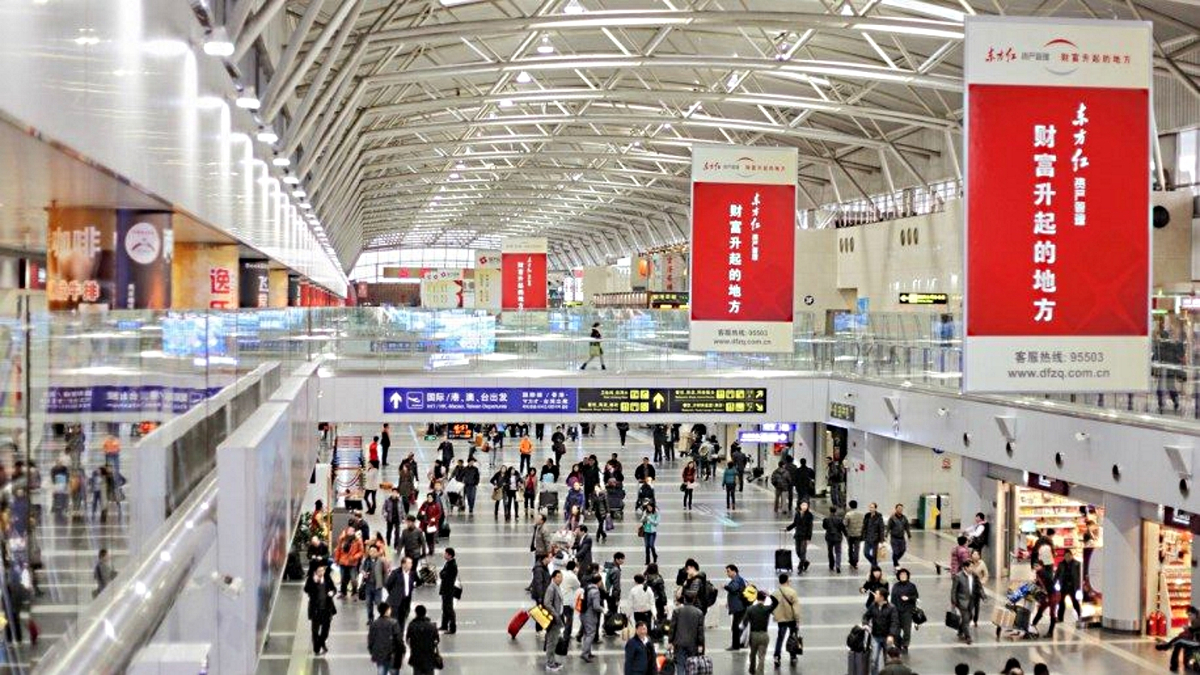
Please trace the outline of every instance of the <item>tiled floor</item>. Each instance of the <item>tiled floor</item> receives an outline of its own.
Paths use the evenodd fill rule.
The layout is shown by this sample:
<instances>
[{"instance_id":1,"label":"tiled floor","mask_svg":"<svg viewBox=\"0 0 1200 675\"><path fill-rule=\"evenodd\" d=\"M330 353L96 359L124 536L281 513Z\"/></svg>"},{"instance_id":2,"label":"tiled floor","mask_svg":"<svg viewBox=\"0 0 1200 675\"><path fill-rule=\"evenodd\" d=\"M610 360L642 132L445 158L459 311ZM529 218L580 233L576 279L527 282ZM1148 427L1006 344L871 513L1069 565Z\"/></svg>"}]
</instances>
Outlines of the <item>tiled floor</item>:
<instances>
[{"instance_id":1,"label":"tiled floor","mask_svg":"<svg viewBox=\"0 0 1200 675\"><path fill-rule=\"evenodd\" d=\"M522 589L528 584L531 559L528 549L531 521L495 522L487 500L472 518L453 516L450 544L456 548L465 595L458 608L459 633L441 639L447 674L496 672L499 666L523 673L542 672L541 650L530 623L514 642L505 633L505 624L517 608L531 604ZM945 558L947 540L933 533L917 532L905 563L912 569L931 622L915 635L907 663L924 675L950 674L959 661L995 674L1010 655L1019 658L1030 673L1035 662L1045 661L1053 674L1124 675L1166 672L1166 659L1147 639L1060 627L1057 639L1019 642L997 641L991 626L981 623L974 646L959 644L950 630L935 624L945 609L950 585L948 577L936 577L931 560ZM768 492L748 484L735 512L727 512L717 482L700 484L694 512L683 513L676 477L683 464L659 466L659 497L663 515L659 542L660 564L669 578L688 556L697 559L715 582L723 578L722 567L729 562L738 564L746 578L765 589L774 589L772 550L777 549L783 521L773 515ZM373 673L366 650L366 618L363 603L344 601L334 622L329 655L313 658L299 585L286 585L275 615L273 631L259 670L261 674ZM814 563L810 573L794 583L802 598L802 630L807 648L797 667L789 667L786 658L779 672L830 675L846 673L845 633L861 616L864 601L857 591L867 572L834 575L822 563L825 553L814 545L808 554ZM646 431L632 430L626 450L618 447L615 429L602 428L595 438L586 439L579 451L605 458L617 450L628 474L651 445ZM617 550L627 552L624 597L635 573L642 569L642 547L632 524L619 524L606 544L597 545L597 560L609 559ZM746 672L749 654L724 652L729 640L729 618L720 606L721 626L707 635L717 674ZM622 671L621 646L616 638L602 641L595 664L582 663L574 646L563 672L616 675ZM399 430L394 441L401 449L416 447L423 472L432 460L433 445ZM431 588L417 591L436 619L440 602Z\"/></svg>"}]
</instances>

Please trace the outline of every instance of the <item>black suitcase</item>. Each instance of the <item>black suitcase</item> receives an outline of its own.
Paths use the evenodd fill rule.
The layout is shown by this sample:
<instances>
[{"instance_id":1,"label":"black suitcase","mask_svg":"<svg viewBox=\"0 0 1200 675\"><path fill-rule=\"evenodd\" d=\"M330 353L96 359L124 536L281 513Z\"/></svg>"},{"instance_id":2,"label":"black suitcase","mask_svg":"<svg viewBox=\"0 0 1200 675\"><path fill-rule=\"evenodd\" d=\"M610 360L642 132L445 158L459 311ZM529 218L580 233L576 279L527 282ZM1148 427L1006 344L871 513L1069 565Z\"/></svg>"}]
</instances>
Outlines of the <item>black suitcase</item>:
<instances>
[{"instance_id":1,"label":"black suitcase","mask_svg":"<svg viewBox=\"0 0 1200 675\"><path fill-rule=\"evenodd\" d=\"M848 657L848 675L869 675L870 651L866 652L849 652Z\"/></svg>"},{"instance_id":2,"label":"black suitcase","mask_svg":"<svg viewBox=\"0 0 1200 675\"><path fill-rule=\"evenodd\" d=\"M558 505L558 495L557 491L549 490L545 490L539 494L539 509L544 509L547 514L552 515L557 513Z\"/></svg>"},{"instance_id":3,"label":"black suitcase","mask_svg":"<svg viewBox=\"0 0 1200 675\"><path fill-rule=\"evenodd\" d=\"M776 572L789 572L793 569L792 564L792 549L788 546L787 533L780 535L780 544L781 548L776 549L774 555L774 567Z\"/></svg>"},{"instance_id":4,"label":"black suitcase","mask_svg":"<svg viewBox=\"0 0 1200 675\"><path fill-rule=\"evenodd\" d=\"M628 617L623 613L609 614L604 622L603 627L605 635L610 636L616 635L628 625Z\"/></svg>"}]
</instances>

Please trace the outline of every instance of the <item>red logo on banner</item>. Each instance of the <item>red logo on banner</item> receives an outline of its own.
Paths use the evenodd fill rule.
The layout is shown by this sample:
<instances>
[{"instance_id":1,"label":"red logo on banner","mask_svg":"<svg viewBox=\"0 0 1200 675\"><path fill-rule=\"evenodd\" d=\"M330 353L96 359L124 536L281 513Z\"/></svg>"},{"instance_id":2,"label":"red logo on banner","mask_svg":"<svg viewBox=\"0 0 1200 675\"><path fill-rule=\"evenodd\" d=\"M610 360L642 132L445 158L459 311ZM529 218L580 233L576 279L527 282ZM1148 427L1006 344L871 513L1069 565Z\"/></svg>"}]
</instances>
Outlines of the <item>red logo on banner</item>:
<instances>
[{"instance_id":1,"label":"red logo on banner","mask_svg":"<svg viewBox=\"0 0 1200 675\"><path fill-rule=\"evenodd\" d=\"M691 317L699 321L759 321L790 322L793 316L793 268L795 188L789 185L766 185L719 183L693 183L693 219Z\"/></svg>"},{"instance_id":2,"label":"red logo on banner","mask_svg":"<svg viewBox=\"0 0 1200 675\"><path fill-rule=\"evenodd\" d=\"M503 253L501 257L502 279L502 308L506 310L542 310L547 308L547 257L545 253Z\"/></svg>"},{"instance_id":3,"label":"red logo on banner","mask_svg":"<svg viewBox=\"0 0 1200 675\"><path fill-rule=\"evenodd\" d=\"M1148 157L1148 92L1134 89L972 85L969 92L971 139L969 150L968 218L970 225L967 259L970 300L968 330L969 336L1140 336L1147 335L1149 242L1147 237L1148 165L1136 159Z\"/></svg>"}]
</instances>

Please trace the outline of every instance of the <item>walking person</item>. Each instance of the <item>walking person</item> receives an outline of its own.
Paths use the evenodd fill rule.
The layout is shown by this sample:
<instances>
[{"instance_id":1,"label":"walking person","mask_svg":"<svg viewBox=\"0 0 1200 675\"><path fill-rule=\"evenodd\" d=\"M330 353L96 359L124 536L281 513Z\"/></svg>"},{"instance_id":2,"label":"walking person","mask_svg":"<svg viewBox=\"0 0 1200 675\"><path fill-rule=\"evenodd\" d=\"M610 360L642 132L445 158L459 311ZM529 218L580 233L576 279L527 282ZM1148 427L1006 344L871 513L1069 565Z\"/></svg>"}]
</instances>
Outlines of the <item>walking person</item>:
<instances>
[{"instance_id":1,"label":"walking person","mask_svg":"<svg viewBox=\"0 0 1200 675\"><path fill-rule=\"evenodd\" d=\"M769 481L774 491L774 512L787 514L792 512L792 481L791 472L787 467L787 462L781 461L778 466L771 474ZM786 511L783 510L783 503L785 495L787 499L788 507Z\"/></svg>"},{"instance_id":2,"label":"walking person","mask_svg":"<svg viewBox=\"0 0 1200 675\"><path fill-rule=\"evenodd\" d=\"M310 575L306 582L304 591L308 598L307 616L310 621L313 651L316 656L329 652L326 643L332 618L338 611L334 602L335 588L332 580L328 574L328 568L323 564L319 564Z\"/></svg>"},{"instance_id":3,"label":"walking person","mask_svg":"<svg viewBox=\"0 0 1200 675\"><path fill-rule=\"evenodd\" d=\"M401 502L399 492L394 486L386 498L383 507L386 529L385 541L395 549L400 549L400 534L402 530L403 520Z\"/></svg>"},{"instance_id":4,"label":"walking person","mask_svg":"<svg viewBox=\"0 0 1200 675\"><path fill-rule=\"evenodd\" d=\"M447 547L443 552L444 564L439 572L439 595L441 599L442 614L439 629L448 634L453 634L457 633L456 614L454 603L461 593L459 589L458 572L455 550L453 547Z\"/></svg>"},{"instance_id":5,"label":"walking person","mask_svg":"<svg viewBox=\"0 0 1200 675\"><path fill-rule=\"evenodd\" d=\"M545 667L546 671L555 672L561 670L563 664L557 661L556 648L558 643L563 634L563 629L565 625L564 614L564 599L562 593L563 574L562 570L556 570L551 577L550 582L546 587L542 597L539 602L550 614L551 622L546 629L546 638L544 651L546 659Z\"/></svg>"},{"instance_id":6,"label":"walking person","mask_svg":"<svg viewBox=\"0 0 1200 675\"><path fill-rule=\"evenodd\" d=\"M417 520L415 516L410 515L406 517L406 524L400 535L400 543L397 549L402 551L404 555L412 560L414 566L424 557L425 539L424 534L417 528Z\"/></svg>"},{"instance_id":7,"label":"walking person","mask_svg":"<svg viewBox=\"0 0 1200 675\"><path fill-rule=\"evenodd\" d=\"M890 597L893 605L897 608L899 623L899 635L897 641L898 646L902 652L907 653L912 639L913 618L917 608L919 597L919 592L916 586L911 580L911 575L908 569L902 568L897 571L897 582L893 585ZM975 609L976 616L978 611L978 604Z\"/></svg>"},{"instance_id":8,"label":"walking person","mask_svg":"<svg viewBox=\"0 0 1200 675\"><path fill-rule=\"evenodd\" d=\"M364 544L359 531L349 525L343 532L338 541L334 559L340 570L340 587L338 598L343 600L347 595L348 586L353 593L352 598L357 600L357 590L358 586L356 577L358 568L364 556Z\"/></svg>"},{"instance_id":9,"label":"walking person","mask_svg":"<svg viewBox=\"0 0 1200 675\"><path fill-rule=\"evenodd\" d=\"M974 609L983 599L983 588L971 570L971 564L968 559L960 568L959 572L953 577L951 592L951 606L959 614L958 638L970 645L973 641L969 629Z\"/></svg>"},{"instance_id":10,"label":"walking person","mask_svg":"<svg viewBox=\"0 0 1200 675\"><path fill-rule=\"evenodd\" d=\"M619 435L619 441L622 448L626 447L628 433L630 426L627 422L619 422L615 425Z\"/></svg>"},{"instance_id":11,"label":"walking person","mask_svg":"<svg viewBox=\"0 0 1200 675\"><path fill-rule=\"evenodd\" d=\"M971 560L972 568L981 585L986 590L990 581L990 573L986 563L983 561L980 550L972 549L971 556ZM972 619L974 624L977 628L978 624L979 606L977 604Z\"/></svg>"},{"instance_id":12,"label":"walking person","mask_svg":"<svg viewBox=\"0 0 1200 675\"><path fill-rule=\"evenodd\" d=\"M596 519L596 537L599 542L606 542L608 535L608 529L607 524L609 513L609 507L606 492L603 486L597 485L594 490L594 497L591 504L594 515Z\"/></svg>"},{"instance_id":13,"label":"walking person","mask_svg":"<svg viewBox=\"0 0 1200 675\"><path fill-rule=\"evenodd\" d=\"M603 608L602 596L599 588L600 578L598 574L589 577L584 592L581 621L583 637L581 659L590 664L594 659L592 648L596 639L600 624L600 618Z\"/></svg>"},{"instance_id":14,"label":"walking person","mask_svg":"<svg viewBox=\"0 0 1200 675\"><path fill-rule=\"evenodd\" d=\"M533 468L529 468L525 476L523 486L523 501L527 516L533 516L536 509L536 503L538 492L538 476L537 471Z\"/></svg>"},{"instance_id":15,"label":"walking person","mask_svg":"<svg viewBox=\"0 0 1200 675\"><path fill-rule=\"evenodd\" d=\"M885 592L878 589L874 594L874 601L869 606L862 621L870 627L870 633L872 649L871 662L871 675L878 675L883 660L886 648L895 644L899 630L898 611L888 602Z\"/></svg>"},{"instance_id":16,"label":"walking person","mask_svg":"<svg viewBox=\"0 0 1200 675\"><path fill-rule=\"evenodd\" d=\"M766 653L770 643L769 626L772 613L772 608L767 604L768 596L765 591L758 590L755 601L745 612L745 621L748 625L749 631L749 639L750 657L749 672L758 675L763 675L765 669Z\"/></svg>"},{"instance_id":17,"label":"walking person","mask_svg":"<svg viewBox=\"0 0 1200 675\"><path fill-rule=\"evenodd\" d=\"M863 516L862 534L863 544L863 556L870 566L878 566L878 548L883 539L886 530L884 518L878 511L877 504L872 502L868 507L868 511Z\"/></svg>"},{"instance_id":18,"label":"walking person","mask_svg":"<svg viewBox=\"0 0 1200 675\"><path fill-rule=\"evenodd\" d=\"M722 476L722 484L725 490L726 496L726 508L730 510L736 510L737 471L734 462L730 460L727 464Z\"/></svg>"},{"instance_id":19,"label":"walking person","mask_svg":"<svg viewBox=\"0 0 1200 675\"><path fill-rule=\"evenodd\" d=\"M470 458L464 468L460 479L463 484L463 498L466 504L469 516L473 516L477 495L478 487L481 481L481 476L480 471L474 458Z\"/></svg>"},{"instance_id":20,"label":"walking person","mask_svg":"<svg viewBox=\"0 0 1200 675\"><path fill-rule=\"evenodd\" d=\"M380 602L377 607L379 614L378 618L370 622L368 633L368 652L372 662L377 668L378 675L398 675L398 669L395 665L397 658L397 651L401 652L401 660L404 647L402 632L398 622L390 616L390 606L386 603Z\"/></svg>"},{"instance_id":21,"label":"walking person","mask_svg":"<svg viewBox=\"0 0 1200 675\"><path fill-rule=\"evenodd\" d=\"M1068 548L1065 552L1062 560L1055 571L1055 586L1058 590L1060 596L1057 608L1057 623L1063 623L1067 601L1070 600L1076 614L1076 622L1082 620L1080 604L1077 595L1081 587L1081 565L1074 557L1073 551Z\"/></svg>"},{"instance_id":22,"label":"walking person","mask_svg":"<svg viewBox=\"0 0 1200 675\"><path fill-rule=\"evenodd\" d=\"M607 597L607 605L606 612L611 615L617 615L622 595L622 570L625 560L625 553L617 551L613 556L612 560L604 564L603 571L603 584Z\"/></svg>"},{"instance_id":23,"label":"walking person","mask_svg":"<svg viewBox=\"0 0 1200 675\"><path fill-rule=\"evenodd\" d=\"M520 440L518 448L520 457L518 471L522 473L528 472L532 470L532 464L533 442L527 435L523 435Z\"/></svg>"},{"instance_id":24,"label":"walking person","mask_svg":"<svg viewBox=\"0 0 1200 675\"><path fill-rule=\"evenodd\" d=\"M402 463L399 469L396 488L399 493L404 513L407 516L410 512L417 495L415 474L410 466Z\"/></svg>"},{"instance_id":25,"label":"walking person","mask_svg":"<svg viewBox=\"0 0 1200 675\"><path fill-rule=\"evenodd\" d=\"M887 598L889 590L889 584L885 577L881 568L877 566L871 568L868 578L860 588L860 592L866 595L865 607L869 609L874 602L875 598L875 591L882 591Z\"/></svg>"},{"instance_id":26,"label":"walking person","mask_svg":"<svg viewBox=\"0 0 1200 675\"><path fill-rule=\"evenodd\" d=\"M96 589L93 592L93 598L102 593L115 577L117 573L112 564L109 553L108 548L101 548L98 552L97 561L93 570L93 575L97 585Z\"/></svg>"},{"instance_id":27,"label":"walking person","mask_svg":"<svg viewBox=\"0 0 1200 675\"><path fill-rule=\"evenodd\" d=\"M847 472L844 461L840 455L836 452L829 460L827 467L827 478L830 491L830 498L832 505L842 508L846 507L846 490Z\"/></svg>"},{"instance_id":28,"label":"walking person","mask_svg":"<svg viewBox=\"0 0 1200 675\"><path fill-rule=\"evenodd\" d=\"M731 444L730 451L730 459L737 471L737 484L739 492L744 492L744 477L746 468L749 462L749 458L742 449L740 443L735 441Z\"/></svg>"},{"instance_id":29,"label":"walking person","mask_svg":"<svg viewBox=\"0 0 1200 675\"><path fill-rule=\"evenodd\" d=\"M686 664L688 659L692 656L704 654L705 646L704 613L685 594L673 613L670 622L669 642L674 652L676 664Z\"/></svg>"},{"instance_id":30,"label":"walking person","mask_svg":"<svg viewBox=\"0 0 1200 675\"><path fill-rule=\"evenodd\" d=\"M382 600L382 593L386 579L386 563L383 552L373 544L367 547L367 554L362 564L361 581L368 614L367 620L368 626L375 621L374 611L376 607Z\"/></svg>"},{"instance_id":31,"label":"walking person","mask_svg":"<svg viewBox=\"0 0 1200 675\"><path fill-rule=\"evenodd\" d=\"M437 665L440 638L437 628L427 616L427 608L423 605L416 605L414 612L415 616L413 621L406 630L406 640L408 644L409 658L409 664L413 670L413 675L434 675Z\"/></svg>"},{"instance_id":32,"label":"walking person","mask_svg":"<svg viewBox=\"0 0 1200 675\"><path fill-rule=\"evenodd\" d=\"M911 538L911 529L909 521L904 514L903 504L896 504L893 514L887 520L886 527L892 552L893 567L898 570L900 566L900 562L906 551L908 542Z\"/></svg>"},{"instance_id":33,"label":"walking person","mask_svg":"<svg viewBox=\"0 0 1200 675\"><path fill-rule=\"evenodd\" d=\"M412 558L405 556L401 560L400 565L391 571L388 575L384 585L387 591L387 602L391 609L390 616L397 621L403 632L412 604L413 592L417 584L417 576L413 569L413 562Z\"/></svg>"},{"instance_id":34,"label":"walking person","mask_svg":"<svg viewBox=\"0 0 1200 675\"><path fill-rule=\"evenodd\" d=\"M849 567L857 572L865 517L863 513L858 510L858 504L856 500L850 500L848 504L849 508L844 517L846 541Z\"/></svg>"},{"instance_id":35,"label":"walking person","mask_svg":"<svg viewBox=\"0 0 1200 675\"><path fill-rule=\"evenodd\" d=\"M681 489L683 493L683 508L690 511L693 507L693 501L696 484L696 466L694 461L689 460L683 469L682 474L682 478Z\"/></svg>"},{"instance_id":36,"label":"walking person","mask_svg":"<svg viewBox=\"0 0 1200 675\"><path fill-rule=\"evenodd\" d=\"M417 513L417 518L425 535L426 555L433 555L436 549L437 539L443 516L443 512L435 497L435 493L431 492L427 495L426 502L422 504Z\"/></svg>"},{"instance_id":37,"label":"walking person","mask_svg":"<svg viewBox=\"0 0 1200 675\"><path fill-rule=\"evenodd\" d=\"M649 625L645 622L637 622L635 628L635 633L624 645L624 662L623 675L657 675L658 671L654 644L649 637Z\"/></svg>"},{"instance_id":38,"label":"walking person","mask_svg":"<svg viewBox=\"0 0 1200 675\"><path fill-rule=\"evenodd\" d=\"M741 639L742 624L747 610L747 604L744 594L747 587L747 583L740 574L737 565L729 564L725 569L729 581L723 588L727 594L727 608L731 618L731 645L726 651L737 651L742 648Z\"/></svg>"},{"instance_id":39,"label":"walking person","mask_svg":"<svg viewBox=\"0 0 1200 675\"><path fill-rule=\"evenodd\" d=\"M774 663L777 669L780 665L782 651L788 643L789 637L799 638L798 626L800 613L800 603L798 594L791 585L789 575L785 573L781 573L778 578L779 587L772 595L774 602L773 616L778 626L776 642L774 652ZM797 660L797 655L789 650L790 664L795 664Z\"/></svg>"},{"instance_id":40,"label":"walking person","mask_svg":"<svg viewBox=\"0 0 1200 675\"><path fill-rule=\"evenodd\" d=\"M599 322L594 322L591 328L589 346L589 357L581 366L580 370L585 370L594 358L599 358L602 370L606 370L602 340L602 336Z\"/></svg>"},{"instance_id":41,"label":"walking person","mask_svg":"<svg viewBox=\"0 0 1200 675\"><path fill-rule=\"evenodd\" d=\"M647 503L641 518L641 525L640 532L644 542L646 565L658 562L658 553L656 547L656 542L660 518L659 514L654 503Z\"/></svg>"},{"instance_id":42,"label":"walking person","mask_svg":"<svg viewBox=\"0 0 1200 675\"><path fill-rule=\"evenodd\" d=\"M827 547L828 560L830 571L841 574L842 544L846 530L843 518L838 511L838 506L830 506L830 515L823 519L822 526Z\"/></svg>"},{"instance_id":43,"label":"walking person","mask_svg":"<svg viewBox=\"0 0 1200 675\"><path fill-rule=\"evenodd\" d=\"M815 471L807 465L807 458L801 458L795 472L793 484L797 493L797 501L802 502L811 500L815 495Z\"/></svg>"},{"instance_id":44,"label":"walking person","mask_svg":"<svg viewBox=\"0 0 1200 675\"><path fill-rule=\"evenodd\" d=\"M786 527L784 531L793 531L795 547L798 558L797 572L804 575L810 564L807 558L807 547L812 538L814 517L809 508L809 502L801 501L796 512L792 523Z\"/></svg>"},{"instance_id":45,"label":"walking person","mask_svg":"<svg viewBox=\"0 0 1200 675\"><path fill-rule=\"evenodd\" d=\"M564 635L569 638L572 632L576 600L582 591L581 583L576 570L578 569L576 561L570 559L562 571L563 577L563 582L560 588L565 603L563 612L564 618Z\"/></svg>"},{"instance_id":46,"label":"walking person","mask_svg":"<svg viewBox=\"0 0 1200 675\"><path fill-rule=\"evenodd\" d=\"M1049 609L1050 625L1045 637L1052 638L1057 621L1057 614L1054 599L1054 571L1052 565L1047 565L1039 560L1034 563L1034 579L1036 586L1034 594L1038 604L1036 612L1030 626L1031 630L1035 629L1045 611Z\"/></svg>"}]
</instances>

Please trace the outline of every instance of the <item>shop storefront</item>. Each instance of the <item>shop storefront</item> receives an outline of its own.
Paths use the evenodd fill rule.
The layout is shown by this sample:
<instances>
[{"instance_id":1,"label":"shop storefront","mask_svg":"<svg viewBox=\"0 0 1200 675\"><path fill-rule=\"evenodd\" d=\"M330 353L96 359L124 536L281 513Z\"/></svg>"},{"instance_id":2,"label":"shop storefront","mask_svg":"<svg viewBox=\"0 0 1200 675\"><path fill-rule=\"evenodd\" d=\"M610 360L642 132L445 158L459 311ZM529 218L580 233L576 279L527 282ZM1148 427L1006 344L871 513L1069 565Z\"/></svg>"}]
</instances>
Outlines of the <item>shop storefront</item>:
<instances>
[{"instance_id":1,"label":"shop storefront","mask_svg":"<svg viewBox=\"0 0 1200 675\"><path fill-rule=\"evenodd\" d=\"M1186 609L1192 600L1192 571L1193 559L1192 544L1194 535L1200 532L1200 516L1165 506L1158 522L1144 520L1143 531L1143 569L1145 573L1143 585L1144 601L1147 615L1146 630L1152 632L1155 624L1149 619L1160 612L1165 621L1166 633L1181 628L1187 624Z\"/></svg>"},{"instance_id":2,"label":"shop storefront","mask_svg":"<svg viewBox=\"0 0 1200 675\"><path fill-rule=\"evenodd\" d=\"M1009 552L1003 565L1008 579L1014 582L1022 582L1032 577L1030 562L1035 545L1041 536L1047 536L1053 548L1056 567L1070 550L1074 559L1081 562L1083 577L1081 597L1082 620L1086 623L1098 623L1101 617L1102 598L1096 582L1100 571L1098 550L1103 546L1102 528L1103 507L1070 498L1070 483L1029 472L1025 486L999 482L997 499L997 519L1004 533L1005 550Z\"/></svg>"}]
</instances>

